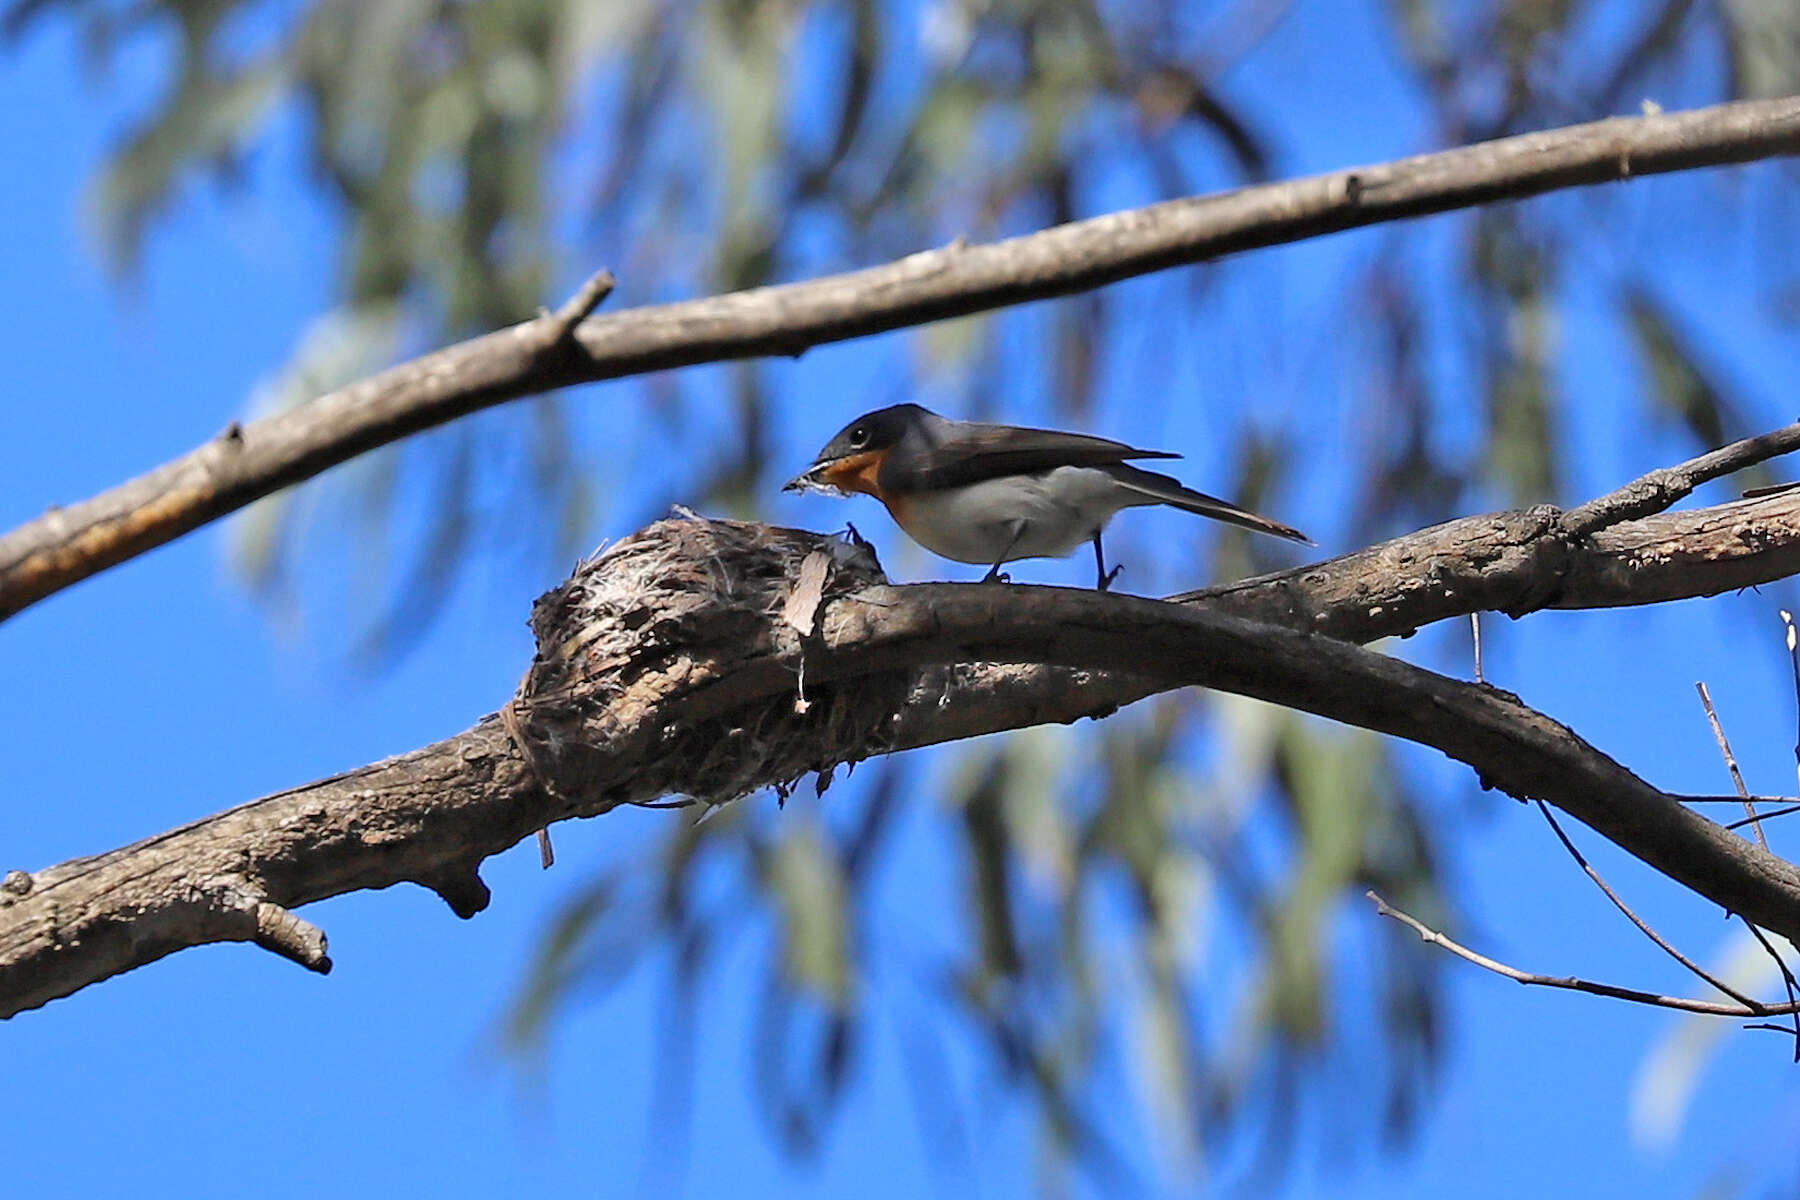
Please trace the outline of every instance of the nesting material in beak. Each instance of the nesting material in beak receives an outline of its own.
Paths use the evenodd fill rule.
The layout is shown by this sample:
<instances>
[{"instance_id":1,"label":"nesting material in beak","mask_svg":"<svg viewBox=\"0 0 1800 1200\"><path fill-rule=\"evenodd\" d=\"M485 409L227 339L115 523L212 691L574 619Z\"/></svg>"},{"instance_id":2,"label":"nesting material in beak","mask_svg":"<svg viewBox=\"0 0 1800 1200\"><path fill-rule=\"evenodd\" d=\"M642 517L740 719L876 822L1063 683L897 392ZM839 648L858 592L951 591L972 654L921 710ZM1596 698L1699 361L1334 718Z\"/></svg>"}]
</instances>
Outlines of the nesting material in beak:
<instances>
[{"instance_id":1,"label":"nesting material in beak","mask_svg":"<svg viewBox=\"0 0 1800 1200\"><path fill-rule=\"evenodd\" d=\"M822 462L815 464L807 470L784 484L781 490L785 492L804 492L815 491L833 494L841 494L839 489L835 488L823 478L823 473L830 464Z\"/></svg>"}]
</instances>

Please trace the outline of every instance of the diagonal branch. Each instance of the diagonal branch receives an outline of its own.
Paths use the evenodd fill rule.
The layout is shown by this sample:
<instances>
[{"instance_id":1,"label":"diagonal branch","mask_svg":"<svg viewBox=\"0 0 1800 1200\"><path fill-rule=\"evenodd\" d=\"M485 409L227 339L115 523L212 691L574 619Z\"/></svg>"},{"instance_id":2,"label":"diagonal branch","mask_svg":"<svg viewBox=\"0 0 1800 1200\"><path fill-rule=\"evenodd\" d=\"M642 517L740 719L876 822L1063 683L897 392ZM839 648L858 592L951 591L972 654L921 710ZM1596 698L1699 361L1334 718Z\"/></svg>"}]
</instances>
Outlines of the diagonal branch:
<instances>
[{"instance_id":1,"label":"diagonal branch","mask_svg":"<svg viewBox=\"0 0 1800 1200\"><path fill-rule=\"evenodd\" d=\"M1371 628L1367 596L1382 589L1428 588L1481 567L1450 556L1442 528L1308 569L1338 597L1291 619L1300 630L1206 606L1062 589L968 585L885 586L866 553L815 535L730 522L664 521L616 545L536 606L537 659L509 710L441 743L331 779L265 798L123 849L29 874L13 871L0 889L0 1013L11 1015L193 944L250 939L325 968L323 934L271 939L286 909L349 891L411 881L433 888L463 917L486 905L478 864L553 821L674 795L720 801L873 754L947 738L1093 714L1110 686L1125 682L1118 702L1179 686L1207 686L1249 695L1439 748L1509 794L1551 802L1688 887L1782 936L1800 937L1800 871L1707 820L1505 692L1444 677L1306 628ZM1741 510L1774 507L1763 519L1800 526L1799 496L1775 496L1686 515L1705 538L1708 525L1742 526ZM823 550L835 566L807 621L785 617L807 561ZM1548 592L1566 603L1598 547L1562 545ZM1020 670L1036 683L996 688L990 670ZM1630 543L1662 515L1605 531ZM1696 567L1685 586L1704 591L1711 577ZM1367 591L1332 572L1361 569ZM1494 531L1519 528L1504 514L1486 520ZM1673 586L1665 579L1647 585L1658 599ZM1478 586L1461 597L1474 606L1486 595Z\"/></svg>"},{"instance_id":2,"label":"diagonal branch","mask_svg":"<svg viewBox=\"0 0 1800 1200\"><path fill-rule=\"evenodd\" d=\"M842 654L812 677L829 679L833 670L961 658L1133 671L1160 687L1203 686L1252 697L1431 746L1474 768L1484 783L1521 799L1543 800L1574 816L1645 862L1729 910L1783 934L1800 933L1800 870L1752 845L1646 783L1562 726L1498 689L1454 680L1357 646L1192 607L1121 597L1108 606L1092 593L1043 588L1014 589L1010 595L973 586L932 585L856 595L838 602L827 616L825 639Z\"/></svg>"},{"instance_id":3,"label":"diagonal branch","mask_svg":"<svg viewBox=\"0 0 1800 1200\"><path fill-rule=\"evenodd\" d=\"M1800 489L1694 510L1661 514L1613 526L1588 538L1572 540L1563 533L1559 510L1548 506L1456 520L1327 561L1174 597L1255 620L1359 643L1409 634L1434 622L1488 610L1520 615L1543 608L1582 609L1645 605L1726 593L1800 574ZM920 693L942 692L952 681L968 704L909 708L896 734L897 746L923 746L1013 727L1101 716L1159 690L1149 678L1120 673L1097 675L1041 666L966 664L923 680Z\"/></svg>"},{"instance_id":4,"label":"diagonal branch","mask_svg":"<svg viewBox=\"0 0 1800 1200\"><path fill-rule=\"evenodd\" d=\"M1302 179L1175 201L1103 216L988 245L954 245L862 271L587 319L566 338L568 316L604 289L591 284L558 313L448 347L297 407L227 431L194 451L88 500L53 510L0 537L0 620L72 584L364 452L486 407L565 386L726 359L800 354L813 346L1098 287L1121 279L1265 246L1570 187L1800 152L1800 98L1732 103L1681 113L1615 118Z\"/></svg>"},{"instance_id":5,"label":"diagonal branch","mask_svg":"<svg viewBox=\"0 0 1800 1200\"><path fill-rule=\"evenodd\" d=\"M1796 424L1741 440L1670 468L1650 472L1629 484L1567 512L1564 520L1570 532L1576 536L1595 533L1609 526L1665 510L1703 484L1791 452L1800 447L1800 424Z\"/></svg>"}]
</instances>

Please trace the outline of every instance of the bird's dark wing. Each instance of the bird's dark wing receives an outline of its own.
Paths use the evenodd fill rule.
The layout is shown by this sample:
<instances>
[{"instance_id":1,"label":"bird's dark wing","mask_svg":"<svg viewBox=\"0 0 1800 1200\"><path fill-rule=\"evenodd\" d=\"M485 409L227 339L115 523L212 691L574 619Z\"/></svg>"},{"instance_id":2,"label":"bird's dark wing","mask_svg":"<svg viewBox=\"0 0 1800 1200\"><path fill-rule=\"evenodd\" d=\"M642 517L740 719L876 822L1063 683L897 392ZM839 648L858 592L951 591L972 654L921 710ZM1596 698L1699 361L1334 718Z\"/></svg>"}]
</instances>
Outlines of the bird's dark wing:
<instances>
[{"instance_id":1,"label":"bird's dark wing","mask_svg":"<svg viewBox=\"0 0 1800 1200\"><path fill-rule=\"evenodd\" d=\"M879 482L885 490L907 492L962 486L1005 475L1041 473L1065 466L1106 466L1134 459L1177 458L1177 454L1139 449L1112 440L1075 433L986 424L959 423L949 430L916 427L891 450L880 468Z\"/></svg>"}]
</instances>

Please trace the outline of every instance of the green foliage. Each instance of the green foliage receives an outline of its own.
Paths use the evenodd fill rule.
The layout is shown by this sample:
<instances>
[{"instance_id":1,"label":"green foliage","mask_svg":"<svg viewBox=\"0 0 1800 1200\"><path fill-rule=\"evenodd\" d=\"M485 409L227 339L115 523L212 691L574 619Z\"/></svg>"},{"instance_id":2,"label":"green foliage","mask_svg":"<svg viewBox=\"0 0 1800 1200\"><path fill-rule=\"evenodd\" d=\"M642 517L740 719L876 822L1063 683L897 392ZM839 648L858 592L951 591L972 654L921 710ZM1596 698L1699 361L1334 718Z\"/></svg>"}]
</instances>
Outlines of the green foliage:
<instances>
[{"instance_id":1,"label":"green foliage","mask_svg":"<svg viewBox=\"0 0 1800 1200\"><path fill-rule=\"evenodd\" d=\"M153 39L169 57L168 80L94 183L92 209L109 262L130 273L160 218L202 177L230 184L277 128L297 129L312 181L344 221L335 312L303 337L256 403L287 406L428 343L520 319L596 264L616 267L622 303L758 285L1280 174L1301 115L1243 101L1236 68L1304 69L1259 58L1290 6L1079 0L676 0L623 4L557 0L311 0L11 0L2 11L11 36L58 17L79 22L99 63L129 40ZM1269 1115L1274 1156L1292 1104L1329 1093L1332 1057L1364 1056L1352 1123L1379 1089L1381 1132L1410 1129L1439 1055L1442 1019L1435 960L1378 929L1356 899L1367 886L1442 926L1454 918L1427 811L1390 746L1245 702L1166 699L1081 731L1038 731L965 749L935 787L912 762L877 763L825 805L744 803L671 828L654 852L577 883L521 986L508 1042L542 1049L558 1017L650 959L666 961L670 1020L686 1030L725 944L748 934L763 948L752 1082L779 1138L799 1152L817 1145L871 1035L871 995L916 992L939 1010L908 1059L930 1073L937 1040L960 1029L1041 1112L1050 1160L1116 1180L1118 1123L1091 1111L1099 1083L1121 1073L1166 1143L1191 1157ZM1346 533L1371 540L1504 497L1522 503L1568 499L1557 332L1569 282L1592 277L1580 209L1537 201L1380 233L1349 273L1327 372L1356 407L1350 448L1322 465L1304 434L1330 406L1284 419L1236 400L1214 430L1246 503L1329 471ZM338 474L373 624L362 644L377 659L423 627L471 547L514 544L527 527L559 561L593 538L593 498L610 483L644 515L675 501L754 514L772 490L771 428L799 420L759 364L610 391L611 403L637 400L656 444L681 443L692 465L680 489L615 446L588 462L555 398L461 425ZM1793 90L1800 77L1800 19L1785 0L1639 4L1596 38L1602 0L1390 0L1386 50L1414 79L1423 125L1450 144L1631 110L1646 94L1691 101ZM959 409L1085 422L1113 370L1166 408L1182 344L1206 342L1204 366L1222 380L1285 338L1262 293L1244 346L1206 338L1240 268L1235 262L1157 284L1169 311L1148 316L1103 294L919 330L902 388ZM1623 267L1617 319L1640 347L1655 404L1701 444L1721 441L1749 424L1722 371L1703 363L1655 287ZM266 502L237 528L237 558L247 580L294 605L298 534L321 506L303 493ZM958 892L896 902L882 888L881 862L904 834L895 814L939 800L926 839ZM498 463L521 462L521 495L484 517ZM923 902L954 932L923 949L906 932ZM1221 571L1254 570L1251 542L1224 537ZM1347 1026L1349 1011L1373 1012L1377 1037ZM1467 402L1445 379L1478 381Z\"/></svg>"}]
</instances>

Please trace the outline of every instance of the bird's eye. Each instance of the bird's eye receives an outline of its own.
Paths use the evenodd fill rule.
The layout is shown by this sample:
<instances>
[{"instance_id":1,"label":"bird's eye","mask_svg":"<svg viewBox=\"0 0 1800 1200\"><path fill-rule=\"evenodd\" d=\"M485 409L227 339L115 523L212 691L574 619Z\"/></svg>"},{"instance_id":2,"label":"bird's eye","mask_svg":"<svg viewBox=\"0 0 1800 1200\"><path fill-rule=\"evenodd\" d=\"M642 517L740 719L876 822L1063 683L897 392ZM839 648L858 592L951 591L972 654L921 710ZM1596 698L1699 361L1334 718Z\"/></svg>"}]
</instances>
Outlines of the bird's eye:
<instances>
[{"instance_id":1,"label":"bird's eye","mask_svg":"<svg viewBox=\"0 0 1800 1200\"><path fill-rule=\"evenodd\" d=\"M869 433L866 427L858 426L850 431L848 435L849 444L853 447L860 447L866 445L869 439Z\"/></svg>"}]
</instances>

